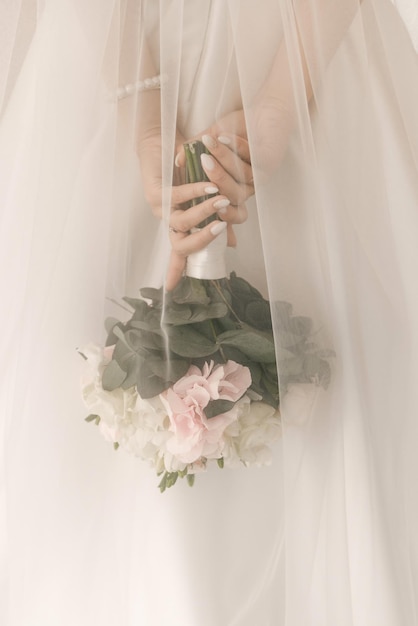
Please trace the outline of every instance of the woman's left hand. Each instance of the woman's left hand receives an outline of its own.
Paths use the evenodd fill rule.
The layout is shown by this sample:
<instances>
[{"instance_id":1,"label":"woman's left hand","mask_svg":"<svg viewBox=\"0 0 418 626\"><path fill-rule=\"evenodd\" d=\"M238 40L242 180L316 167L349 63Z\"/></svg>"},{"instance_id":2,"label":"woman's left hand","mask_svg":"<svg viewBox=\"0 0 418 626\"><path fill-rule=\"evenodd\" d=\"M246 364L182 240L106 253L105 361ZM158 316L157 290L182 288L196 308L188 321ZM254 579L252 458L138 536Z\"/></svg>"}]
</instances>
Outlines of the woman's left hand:
<instances>
[{"instance_id":1,"label":"woman's left hand","mask_svg":"<svg viewBox=\"0 0 418 626\"><path fill-rule=\"evenodd\" d=\"M247 210L245 206L231 207L229 199L222 195L211 196L211 197L188 209L174 209L170 216L169 229L172 248L166 280L166 288L169 292L176 286L183 274L188 255L203 249L208 245L223 231L227 228L227 242L229 246L236 246L236 239L231 225L244 222L247 218ZM183 194L185 199L190 200L189 196L192 189L195 189L196 198L203 196L201 186L209 183L194 183L173 188L173 192L177 198ZM215 220L196 232L190 232L207 218L215 215Z\"/></svg>"},{"instance_id":2,"label":"woman's left hand","mask_svg":"<svg viewBox=\"0 0 418 626\"><path fill-rule=\"evenodd\" d=\"M221 193L228 197L232 207L238 207L254 194L254 184L249 147L247 136L244 113L240 110L229 114L194 138L202 140L211 155L202 155L201 160L203 168L210 181L218 187ZM185 165L185 150L181 147L174 161L179 168Z\"/></svg>"}]
</instances>

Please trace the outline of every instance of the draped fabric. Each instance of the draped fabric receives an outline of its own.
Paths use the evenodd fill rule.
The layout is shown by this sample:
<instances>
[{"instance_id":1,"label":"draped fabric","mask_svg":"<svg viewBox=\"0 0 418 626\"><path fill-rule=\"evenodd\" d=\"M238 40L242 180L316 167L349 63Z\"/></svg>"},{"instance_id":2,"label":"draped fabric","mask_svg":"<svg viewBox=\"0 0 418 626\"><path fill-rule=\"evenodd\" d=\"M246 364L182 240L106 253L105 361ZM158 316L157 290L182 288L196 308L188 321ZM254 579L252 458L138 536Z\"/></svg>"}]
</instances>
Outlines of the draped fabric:
<instances>
[{"instance_id":1,"label":"draped fabric","mask_svg":"<svg viewBox=\"0 0 418 626\"><path fill-rule=\"evenodd\" d=\"M418 530L417 455L418 292L416 287L418 216L418 72L416 2L381 0L144 0L24 0L1 4L0 85L0 213L1 309L0 622L8 626L102 625L191 626L411 626L417 623ZM170 251L168 225L177 135L192 138L217 122L226 132L239 133L245 120L256 193L248 200L249 220L236 228L237 248L228 252L228 267L258 287L271 302L290 301L296 314L313 318L313 339L323 350L333 350L331 382L327 390L315 385L292 385L281 402L282 435L270 467L200 473L192 490L184 483L160 495L154 473L141 461L112 448L87 424L78 386L82 363L76 349L91 340L103 344L105 316L121 314L117 302L144 287L164 283ZM154 216L149 205L147 168L154 158L161 161L162 220ZM158 74L162 77L161 90L138 91L122 88ZM157 124L160 141L158 155L141 151L141 142ZM271 306L277 351L285 347L279 307Z\"/></svg>"}]
</instances>

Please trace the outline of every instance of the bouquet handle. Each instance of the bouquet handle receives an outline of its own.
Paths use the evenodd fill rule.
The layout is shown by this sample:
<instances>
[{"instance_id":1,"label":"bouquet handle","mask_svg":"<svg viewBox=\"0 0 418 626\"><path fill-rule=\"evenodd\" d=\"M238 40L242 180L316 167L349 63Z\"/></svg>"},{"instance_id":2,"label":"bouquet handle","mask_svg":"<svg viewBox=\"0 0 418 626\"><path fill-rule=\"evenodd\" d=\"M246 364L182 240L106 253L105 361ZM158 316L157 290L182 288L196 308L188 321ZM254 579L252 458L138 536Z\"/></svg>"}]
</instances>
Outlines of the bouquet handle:
<instances>
[{"instance_id":1,"label":"bouquet handle","mask_svg":"<svg viewBox=\"0 0 418 626\"><path fill-rule=\"evenodd\" d=\"M225 255L227 244L227 235L226 230L218 235L213 241L204 248L188 256L186 267L186 275L190 277L205 280L218 280L227 277L226 268ZM196 228L191 232L198 232L200 228Z\"/></svg>"}]
</instances>

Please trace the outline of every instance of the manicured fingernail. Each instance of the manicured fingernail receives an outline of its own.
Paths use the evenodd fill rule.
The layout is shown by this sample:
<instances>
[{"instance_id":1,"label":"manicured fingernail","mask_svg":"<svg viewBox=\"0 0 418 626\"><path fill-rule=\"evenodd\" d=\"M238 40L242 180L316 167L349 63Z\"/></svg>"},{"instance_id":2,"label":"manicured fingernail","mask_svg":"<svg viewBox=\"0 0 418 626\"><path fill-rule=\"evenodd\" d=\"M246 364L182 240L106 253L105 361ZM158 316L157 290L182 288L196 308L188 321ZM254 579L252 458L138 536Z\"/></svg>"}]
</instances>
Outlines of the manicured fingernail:
<instances>
[{"instance_id":1,"label":"manicured fingernail","mask_svg":"<svg viewBox=\"0 0 418 626\"><path fill-rule=\"evenodd\" d=\"M227 223L225 222L219 222L215 224L210 228L210 231L214 236L219 235L222 231L226 229L227 225Z\"/></svg>"},{"instance_id":2,"label":"manicured fingernail","mask_svg":"<svg viewBox=\"0 0 418 626\"><path fill-rule=\"evenodd\" d=\"M229 206L230 202L228 199L220 199L213 203L213 207L217 209L220 213L225 212L227 207Z\"/></svg>"},{"instance_id":3,"label":"manicured fingernail","mask_svg":"<svg viewBox=\"0 0 418 626\"><path fill-rule=\"evenodd\" d=\"M220 136L217 138L219 142L225 145L227 145L231 144L231 139L228 137L224 136Z\"/></svg>"},{"instance_id":4,"label":"manicured fingernail","mask_svg":"<svg viewBox=\"0 0 418 626\"><path fill-rule=\"evenodd\" d=\"M210 171L214 169L215 165L215 163L212 157L206 154L201 154L201 160L203 168Z\"/></svg>"},{"instance_id":5,"label":"manicured fingernail","mask_svg":"<svg viewBox=\"0 0 418 626\"><path fill-rule=\"evenodd\" d=\"M210 194L214 194L219 192L219 189L215 186L208 186L204 188L205 193Z\"/></svg>"},{"instance_id":6,"label":"manicured fingernail","mask_svg":"<svg viewBox=\"0 0 418 626\"><path fill-rule=\"evenodd\" d=\"M180 153L178 153L175 158L175 165L176 167L180 167Z\"/></svg>"},{"instance_id":7,"label":"manicured fingernail","mask_svg":"<svg viewBox=\"0 0 418 626\"><path fill-rule=\"evenodd\" d=\"M206 134L202 136L202 141L204 144L209 150L212 149L216 148L216 146L217 144L215 139L209 135Z\"/></svg>"}]
</instances>

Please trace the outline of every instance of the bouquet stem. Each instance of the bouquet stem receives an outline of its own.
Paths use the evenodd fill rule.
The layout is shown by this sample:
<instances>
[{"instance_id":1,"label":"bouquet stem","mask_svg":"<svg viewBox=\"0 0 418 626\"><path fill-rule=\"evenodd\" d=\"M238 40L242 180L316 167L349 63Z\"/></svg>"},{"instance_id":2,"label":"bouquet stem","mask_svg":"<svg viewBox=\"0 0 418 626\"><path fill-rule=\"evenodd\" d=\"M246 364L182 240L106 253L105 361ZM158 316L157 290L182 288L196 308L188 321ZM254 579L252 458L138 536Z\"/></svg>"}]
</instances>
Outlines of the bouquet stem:
<instances>
[{"instance_id":1,"label":"bouquet stem","mask_svg":"<svg viewBox=\"0 0 418 626\"><path fill-rule=\"evenodd\" d=\"M186 267L186 275L190 277L199 279L216 280L226 277L225 253L227 245L227 237L226 230L219 235L207 246L203 249L188 256ZM209 152L201 141L195 141L184 144L186 159L186 183L200 182L209 180L204 171L201 162L201 155ZM219 217L212 215L200 223L192 232L197 232ZM211 194L191 200L190 206L195 206L210 198Z\"/></svg>"}]
</instances>

